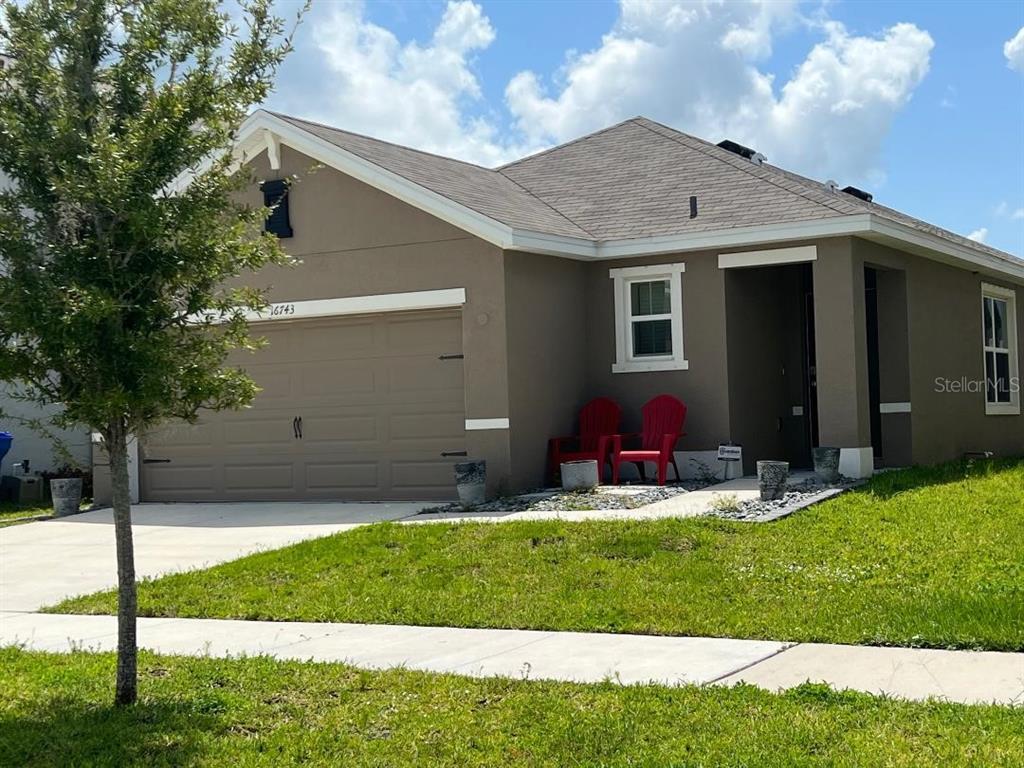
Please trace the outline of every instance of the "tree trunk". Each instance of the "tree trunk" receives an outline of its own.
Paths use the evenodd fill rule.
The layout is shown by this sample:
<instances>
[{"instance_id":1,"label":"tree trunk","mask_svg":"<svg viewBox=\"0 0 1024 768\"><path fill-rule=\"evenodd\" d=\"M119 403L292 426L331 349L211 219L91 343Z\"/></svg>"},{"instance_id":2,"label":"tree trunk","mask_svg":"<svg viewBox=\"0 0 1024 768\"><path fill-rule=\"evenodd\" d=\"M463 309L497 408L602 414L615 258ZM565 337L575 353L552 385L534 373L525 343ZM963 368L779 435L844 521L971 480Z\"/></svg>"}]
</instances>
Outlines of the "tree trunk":
<instances>
[{"instance_id":1,"label":"tree trunk","mask_svg":"<svg viewBox=\"0 0 1024 768\"><path fill-rule=\"evenodd\" d=\"M137 601L129 483L127 442L129 438L124 420L109 424L107 443L111 472L114 527L118 576L118 642L115 705L133 705L137 698L137 640L136 631Z\"/></svg>"}]
</instances>

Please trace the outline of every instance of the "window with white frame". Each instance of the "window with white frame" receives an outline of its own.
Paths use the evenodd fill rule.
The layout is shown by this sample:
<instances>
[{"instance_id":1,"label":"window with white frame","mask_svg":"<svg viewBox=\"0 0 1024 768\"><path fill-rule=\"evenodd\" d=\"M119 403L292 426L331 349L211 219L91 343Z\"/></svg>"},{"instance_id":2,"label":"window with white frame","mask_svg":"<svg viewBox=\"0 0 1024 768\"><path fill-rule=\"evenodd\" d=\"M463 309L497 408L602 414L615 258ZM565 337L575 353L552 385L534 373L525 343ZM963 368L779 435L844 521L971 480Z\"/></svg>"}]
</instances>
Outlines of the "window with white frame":
<instances>
[{"instance_id":1,"label":"window with white frame","mask_svg":"<svg viewBox=\"0 0 1024 768\"><path fill-rule=\"evenodd\" d=\"M616 360L612 367L615 373L686 369L688 365L683 352L682 293L682 275L686 265L680 263L621 268L609 270L614 283L615 318L616 326Z\"/></svg>"},{"instance_id":2,"label":"window with white frame","mask_svg":"<svg viewBox=\"0 0 1024 768\"><path fill-rule=\"evenodd\" d=\"M1018 374L1016 319L1016 295L1014 290L985 284L982 291L983 307L983 335L986 413L992 415L1016 415L1020 413L1020 390Z\"/></svg>"}]
</instances>

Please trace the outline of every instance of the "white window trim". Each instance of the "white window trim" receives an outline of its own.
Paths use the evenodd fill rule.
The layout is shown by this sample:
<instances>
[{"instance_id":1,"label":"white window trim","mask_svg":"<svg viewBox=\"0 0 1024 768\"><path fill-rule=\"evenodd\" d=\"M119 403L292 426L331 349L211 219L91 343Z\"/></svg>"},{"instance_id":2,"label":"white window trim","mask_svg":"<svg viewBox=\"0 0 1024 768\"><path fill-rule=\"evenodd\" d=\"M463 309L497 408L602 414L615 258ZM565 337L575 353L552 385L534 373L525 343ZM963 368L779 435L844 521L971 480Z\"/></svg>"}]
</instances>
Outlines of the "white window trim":
<instances>
[{"instance_id":1,"label":"white window trim","mask_svg":"<svg viewBox=\"0 0 1024 768\"><path fill-rule=\"evenodd\" d=\"M990 284L982 283L982 325L983 375L986 379L986 385L983 390L986 415L1021 415L1020 392L1011 390L1011 403L990 403L987 398L987 353L996 349L988 346L984 326L984 305L986 299L996 299L1006 301L1008 310L1009 373L1012 381L1019 381L1019 350L1017 332L1017 313L1016 292L1012 289Z\"/></svg>"},{"instance_id":2,"label":"white window trim","mask_svg":"<svg viewBox=\"0 0 1024 768\"><path fill-rule=\"evenodd\" d=\"M684 354L683 326L682 275L685 270L685 263L674 263L610 269L609 276L614 282L614 302L616 345L616 361L612 366L612 373L625 373L676 370L687 370L689 366ZM631 353L632 343L630 301L629 291L631 282L667 279L670 283L671 306L672 356L632 358ZM664 319L664 316L651 316L651 319Z\"/></svg>"}]
</instances>

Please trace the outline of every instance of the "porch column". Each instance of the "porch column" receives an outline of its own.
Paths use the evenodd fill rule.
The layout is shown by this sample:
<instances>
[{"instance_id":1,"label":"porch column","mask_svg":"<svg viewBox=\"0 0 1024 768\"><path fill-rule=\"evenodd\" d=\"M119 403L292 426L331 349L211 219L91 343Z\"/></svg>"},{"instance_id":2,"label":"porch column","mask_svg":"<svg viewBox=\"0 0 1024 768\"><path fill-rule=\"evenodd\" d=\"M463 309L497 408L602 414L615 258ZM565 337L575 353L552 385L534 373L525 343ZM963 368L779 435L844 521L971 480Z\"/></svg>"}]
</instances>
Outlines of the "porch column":
<instances>
[{"instance_id":1,"label":"porch column","mask_svg":"<svg viewBox=\"0 0 1024 768\"><path fill-rule=\"evenodd\" d=\"M841 448L840 471L849 477L865 477L873 474L873 455L870 432L868 373L863 260L854 254L851 239L842 239L818 244L818 259L813 264L817 398L819 446Z\"/></svg>"}]
</instances>

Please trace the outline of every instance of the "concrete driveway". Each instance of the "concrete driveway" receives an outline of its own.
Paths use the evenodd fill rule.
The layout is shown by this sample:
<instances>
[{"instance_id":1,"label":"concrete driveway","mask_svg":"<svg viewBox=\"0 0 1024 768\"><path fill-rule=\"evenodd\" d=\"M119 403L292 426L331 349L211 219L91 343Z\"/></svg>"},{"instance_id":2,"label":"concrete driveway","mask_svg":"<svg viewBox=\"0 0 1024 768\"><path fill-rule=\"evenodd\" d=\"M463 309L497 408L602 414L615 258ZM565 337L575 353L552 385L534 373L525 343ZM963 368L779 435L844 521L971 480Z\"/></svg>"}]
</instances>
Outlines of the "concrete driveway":
<instances>
[{"instance_id":1,"label":"concrete driveway","mask_svg":"<svg viewBox=\"0 0 1024 768\"><path fill-rule=\"evenodd\" d=\"M249 502L206 504L142 504L132 507L137 574L139 579L173 572L207 567L257 551L278 548L299 541L324 536L364 524L406 518L428 505L415 503ZM100 510L64 518L0 528L0 611L34 611L70 596L116 587L116 567L112 511Z\"/></svg>"}]
</instances>

